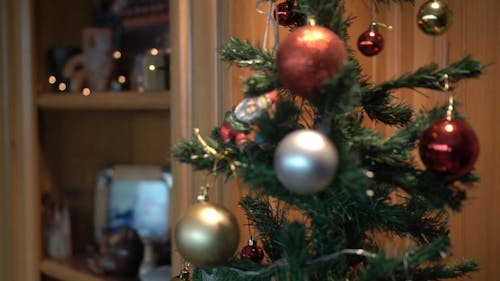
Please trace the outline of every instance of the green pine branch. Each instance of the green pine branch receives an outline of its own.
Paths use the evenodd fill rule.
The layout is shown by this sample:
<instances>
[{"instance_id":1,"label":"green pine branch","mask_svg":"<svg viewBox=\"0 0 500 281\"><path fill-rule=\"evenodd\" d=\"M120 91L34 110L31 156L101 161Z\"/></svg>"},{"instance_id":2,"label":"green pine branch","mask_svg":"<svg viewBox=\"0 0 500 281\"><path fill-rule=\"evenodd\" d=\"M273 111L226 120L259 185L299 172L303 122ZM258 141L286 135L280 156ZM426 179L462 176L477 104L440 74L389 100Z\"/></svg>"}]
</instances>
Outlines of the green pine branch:
<instances>
[{"instance_id":1,"label":"green pine branch","mask_svg":"<svg viewBox=\"0 0 500 281\"><path fill-rule=\"evenodd\" d=\"M413 89L422 88L442 91L444 85L443 81L444 73L448 75L451 85L464 79L480 77L484 69L483 65L469 56L465 56L464 58L446 67L439 69L438 64L431 64L420 68L413 72L406 73L395 79L387 81L377 85L367 85L362 88L362 104L369 117L390 125L406 125L411 119L413 110L411 106L400 103L394 104L392 94L394 90L405 88Z\"/></svg>"},{"instance_id":2,"label":"green pine branch","mask_svg":"<svg viewBox=\"0 0 500 281\"><path fill-rule=\"evenodd\" d=\"M274 55L270 52L266 51L258 46L254 46L248 41L243 41L235 37L231 37L229 41L225 45L220 48L219 53L222 60L237 65L235 66L247 68L258 71L270 72L275 72L275 66Z\"/></svg>"}]
</instances>

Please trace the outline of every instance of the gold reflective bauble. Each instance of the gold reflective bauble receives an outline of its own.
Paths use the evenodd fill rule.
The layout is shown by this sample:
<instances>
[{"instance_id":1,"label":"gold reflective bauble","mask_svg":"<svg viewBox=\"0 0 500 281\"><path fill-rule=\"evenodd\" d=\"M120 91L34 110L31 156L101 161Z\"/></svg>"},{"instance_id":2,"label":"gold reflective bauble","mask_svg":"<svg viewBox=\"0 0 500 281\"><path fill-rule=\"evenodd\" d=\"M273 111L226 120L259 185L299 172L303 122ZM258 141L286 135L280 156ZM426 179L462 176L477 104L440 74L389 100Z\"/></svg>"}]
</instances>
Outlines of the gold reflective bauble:
<instances>
[{"instance_id":1,"label":"gold reflective bauble","mask_svg":"<svg viewBox=\"0 0 500 281\"><path fill-rule=\"evenodd\" d=\"M431 35L438 35L443 33L452 22L452 13L447 4L445 0L429 0L420 7L417 17L417 23L421 30L425 33Z\"/></svg>"},{"instance_id":2,"label":"gold reflective bauble","mask_svg":"<svg viewBox=\"0 0 500 281\"><path fill-rule=\"evenodd\" d=\"M198 267L205 268L215 267L226 263L234 254L239 244L239 236L240 236L238 223L234 215L224 207L220 205L207 202L198 202L191 206L177 224L175 228L175 241L180 255L187 261Z\"/></svg>"}]
</instances>

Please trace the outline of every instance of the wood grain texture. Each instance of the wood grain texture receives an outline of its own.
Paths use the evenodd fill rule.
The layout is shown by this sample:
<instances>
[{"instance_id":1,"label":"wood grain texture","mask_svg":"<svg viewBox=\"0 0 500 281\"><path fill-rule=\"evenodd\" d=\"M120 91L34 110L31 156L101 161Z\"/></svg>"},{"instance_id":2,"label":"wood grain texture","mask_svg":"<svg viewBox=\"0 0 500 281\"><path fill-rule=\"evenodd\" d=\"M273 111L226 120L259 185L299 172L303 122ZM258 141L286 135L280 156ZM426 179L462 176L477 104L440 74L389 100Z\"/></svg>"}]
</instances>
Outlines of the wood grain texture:
<instances>
[{"instance_id":1,"label":"wood grain texture","mask_svg":"<svg viewBox=\"0 0 500 281\"><path fill-rule=\"evenodd\" d=\"M0 281L7 281L12 280L12 260L8 257L12 251L11 245L12 243L12 229L10 213L12 207L10 197L9 149L9 109L9 101L8 97L9 87L8 52L8 21L7 0L0 0L0 224L2 227L2 231L0 231L0 253L5 253L0 256Z\"/></svg>"},{"instance_id":2,"label":"wood grain texture","mask_svg":"<svg viewBox=\"0 0 500 281\"><path fill-rule=\"evenodd\" d=\"M138 278L128 277L118 277L110 275L105 274L101 275L94 274L89 271L86 264L86 260L83 258L74 257L74 258L65 261L61 261L50 259L43 259L41 263L40 268L41 272L48 276L55 278L62 281L138 281Z\"/></svg>"},{"instance_id":3,"label":"wood grain texture","mask_svg":"<svg viewBox=\"0 0 500 281\"><path fill-rule=\"evenodd\" d=\"M38 95L37 102L38 108L45 110L108 110L112 111L117 110L170 110L170 100L171 96L168 91L152 92L135 92L101 92L93 93L86 97L80 93L47 93Z\"/></svg>"},{"instance_id":4,"label":"wood grain texture","mask_svg":"<svg viewBox=\"0 0 500 281\"><path fill-rule=\"evenodd\" d=\"M500 232L500 224L498 220L500 213L500 205L497 201L500 197L500 175L497 170L500 162L500 151L499 147L500 139L500 113L498 109L500 105L500 93L498 81L500 74L500 51L498 47L500 43L500 19L498 15L500 8L500 2L493 0L473 1L459 0L450 2L450 6L454 13L454 21L448 33L449 60L454 61L466 54L470 54L488 66L484 75L480 79L468 81L458 85L457 92L460 100L463 104L462 112L468 117L471 125L479 137L481 151L476 167L482 181L474 186L468 202L462 213L454 216L452 235L454 239L456 254L458 258L462 256L475 259L480 263L481 271L473 275L473 281L485 280L490 281L497 280L500 275L500 240L498 236Z\"/></svg>"},{"instance_id":5,"label":"wood grain texture","mask_svg":"<svg viewBox=\"0 0 500 281\"><path fill-rule=\"evenodd\" d=\"M1 78L1 84L6 85L2 90L2 100L6 102L7 110L3 113L6 121L4 131L5 140L8 144L8 151L2 160L9 167L6 171L9 175L4 179L7 185L6 198L9 202L9 207L6 231L8 245L7 254L2 255L10 260L5 263L10 267L7 272L11 280L20 280L35 281L39 279L39 273L38 269L40 250L39 199L39 194L37 186L37 173L36 164L38 160L38 152L36 142L36 120L33 97L32 25L32 10L31 1L7 1L2 4L6 14L2 19L6 25L6 34L2 34L7 41L2 46L2 56L7 67L6 72Z\"/></svg>"},{"instance_id":6,"label":"wood grain texture","mask_svg":"<svg viewBox=\"0 0 500 281\"><path fill-rule=\"evenodd\" d=\"M211 129L219 124L222 119L221 105L226 102L224 97L228 87L220 75L223 71L223 67L218 57L217 52L222 36L222 26L226 20L228 0L188 1L174 0L170 2L172 62L171 68L172 78L172 92L177 93L172 101L172 113L177 119L172 124L172 143L177 145L181 140L193 135L193 128L199 128L202 135L207 136L211 133ZM175 162L172 167L174 180L173 197L177 199L173 203L172 217L171 221L175 224L188 207L195 202L195 198L200 186L207 183L206 172L192 172L190 167ZM210 196L214 202L231 202L225 198L220 184L210 190ZM174 269L180 268L178 254L174 250L172 260ZM173 269L173 274L178 273Z\"/></svg>"}]
</instances>

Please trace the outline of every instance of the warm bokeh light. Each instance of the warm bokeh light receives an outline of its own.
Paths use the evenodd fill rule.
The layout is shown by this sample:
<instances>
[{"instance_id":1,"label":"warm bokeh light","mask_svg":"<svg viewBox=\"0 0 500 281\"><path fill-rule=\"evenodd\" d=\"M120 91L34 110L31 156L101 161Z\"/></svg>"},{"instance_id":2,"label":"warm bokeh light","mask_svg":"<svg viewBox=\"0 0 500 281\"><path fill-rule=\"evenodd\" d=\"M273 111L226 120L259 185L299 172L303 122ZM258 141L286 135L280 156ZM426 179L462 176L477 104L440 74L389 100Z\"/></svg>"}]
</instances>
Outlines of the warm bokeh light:
<instances>
[{"instance_id":1,"label":"warm bokeh light","mask_svg":"<svg viewBox=\"0 0 500 281\"><path fill-rule=\"evenodd\" d=\"M149 67L148 67L150 71L153 71L157 68L153 65L149 65Z\"/></svg>"},{"instance_id":2,"label":"warm bokeh light","mask_svg":"<svg viewBox=\"0 0 500 281\"><path fill-rule=\"evenodd\" d=\"M435 2L431 3L431 8L435 9L439 9L440 7L440 3L438 2Z\"/></svg>"},{"instance_id":3,"label":"warm bokeh light","mask_svg":"<svg viewBox=\"0 0 500 281\"><path fill-rule=\"evenodd\" d=\"M56 77L52 75L50 75L48 79L49 84L55 84L56 82Z\"/></svg>"},{"instance_id":4,"label":"warm bokeh light","mask_svg":"<svg viewBox=\"0 0 500 281\"><path fill-rule=\"evenodd\" d=\"M83 88L82 90L82 94L85 96L89 96L91 93L90 89L88 88Z\"/></svg>"},{"instance_id":5,"label":"warm bokeh light","mask_svg":"<svg viewBox=\"0 0 500 281\"><path fill-rule=\"evenodd\" d=\"M65 83L59 83L58 87L59 91L65 91L67 87Z\"/></svg>"},{"instance_id":6,"label":"warm bokeh light","mask_svg":"<svg viewBox=\"0 0 500 281\"><path fill-rule=\"evenodd\" d=\"M126 77L123 75L119 75L121 76L118 76L117 80L120 84L124 84L126 81Z\"/></svg>"},{"instance_id":7,"label":"warm bokeh light","mask_svg":"<svg viewBox=\"0 0 500 281\"><path fill-rule=\"evenodd\" d=\"M159 50L155 48L153 48L150 50L150 54L154 56L155 56L159 54Z\"/></svg>"},{"instance_id":8,"label":"warm bokeh light","mask_svg":"<svg viewBox=\"0 0 500 281\"><path fill-rule=\"evenodd\" d=\"M116 59L120 59L122 55L120 51L115 51L113 54L113 58Z\"/></svg>"}]
</instances>

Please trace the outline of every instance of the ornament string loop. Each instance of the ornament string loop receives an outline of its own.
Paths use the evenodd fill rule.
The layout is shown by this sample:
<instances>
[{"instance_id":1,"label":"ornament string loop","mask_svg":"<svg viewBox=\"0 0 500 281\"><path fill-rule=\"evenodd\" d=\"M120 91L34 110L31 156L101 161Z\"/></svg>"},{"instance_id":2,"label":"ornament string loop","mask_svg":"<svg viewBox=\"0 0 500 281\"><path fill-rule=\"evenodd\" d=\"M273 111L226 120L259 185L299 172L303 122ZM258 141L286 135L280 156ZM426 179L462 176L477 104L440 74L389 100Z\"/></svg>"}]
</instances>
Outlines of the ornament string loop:
<instances>
[{"instance_id":1,"label":"ornament string loop","mask_svg":"<svg viewBox=\"0 0 500 281\"><path fill-rule=\"evenodd\" d=\"M257 0L256 5L256 9L257 13L262 14L266 16L266 23L264 32L264 36L262 45L262 49L267 52L267 43L269 34L270 24L274 25L273 26L273 30L274 40L273 50L275 50L279 44L279 27L277 17L277 11L276 4L274 0ZM268 11L262 11L259 7L261 4L266 2L270 2L269 3ZM275 14L273 16L273 10Z\"/></svg>"},{"instance_id":2,"label":"ornament string loop","mask_svg":"<svg viewBox=\"0 0 500 281\"><path fill-rule=\"evenodd\" d=\"M386 24L381 22L376 21L372 21L369 26L369 29L373 29L378 27L379 26L386 28L388 31L392 31L393 30L393 26L391 25Z\"/></svg>"}]
</instances>

